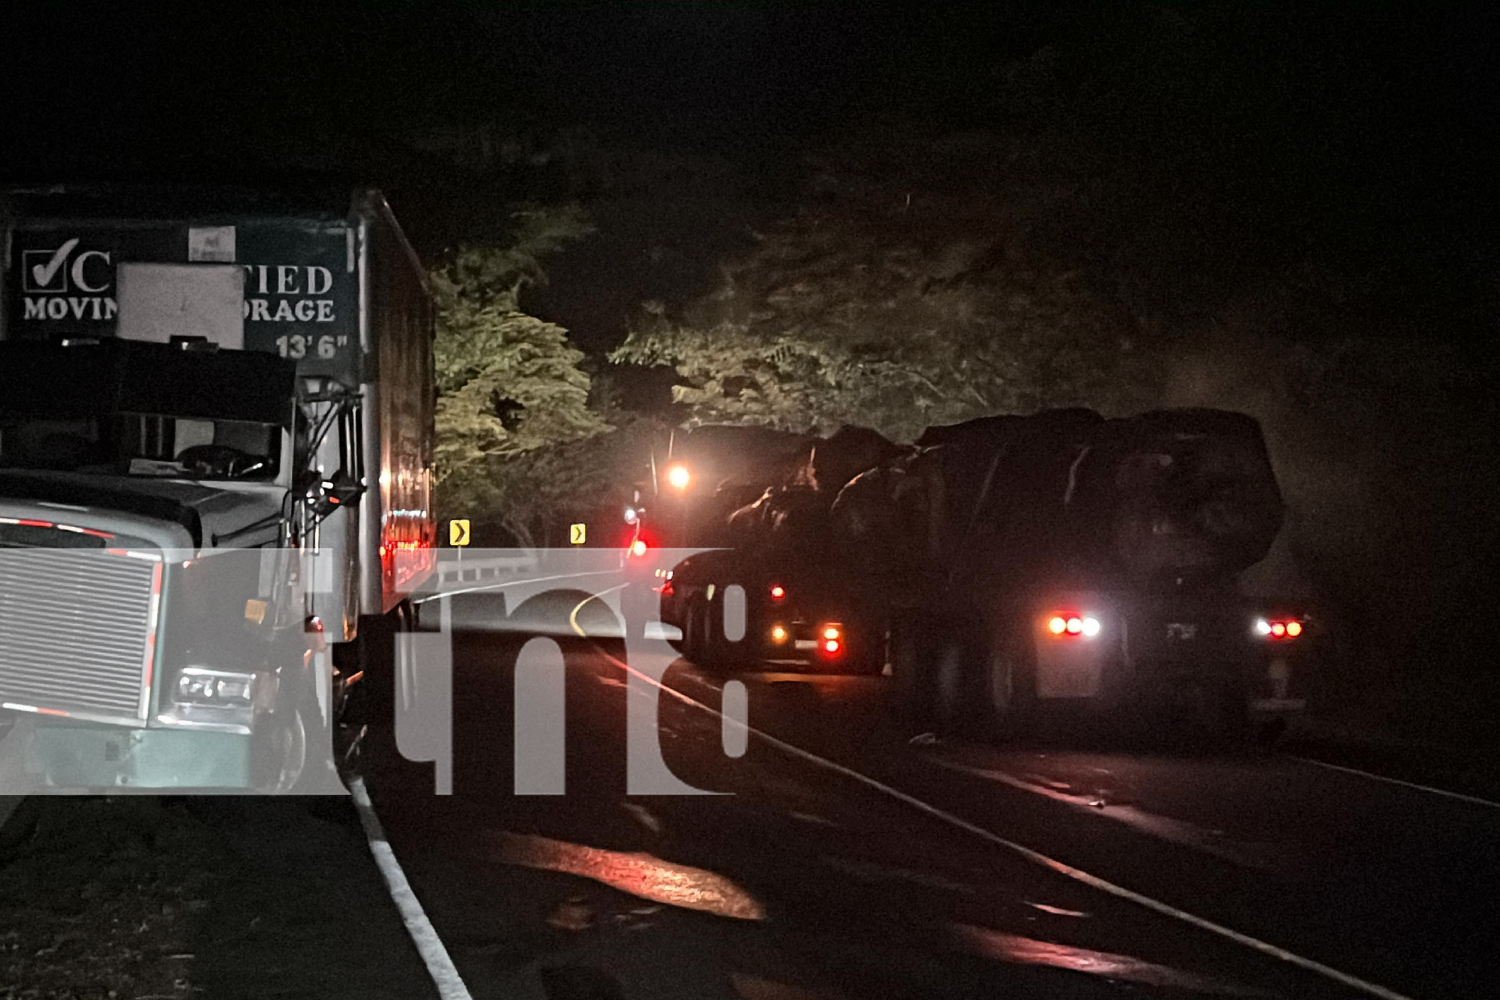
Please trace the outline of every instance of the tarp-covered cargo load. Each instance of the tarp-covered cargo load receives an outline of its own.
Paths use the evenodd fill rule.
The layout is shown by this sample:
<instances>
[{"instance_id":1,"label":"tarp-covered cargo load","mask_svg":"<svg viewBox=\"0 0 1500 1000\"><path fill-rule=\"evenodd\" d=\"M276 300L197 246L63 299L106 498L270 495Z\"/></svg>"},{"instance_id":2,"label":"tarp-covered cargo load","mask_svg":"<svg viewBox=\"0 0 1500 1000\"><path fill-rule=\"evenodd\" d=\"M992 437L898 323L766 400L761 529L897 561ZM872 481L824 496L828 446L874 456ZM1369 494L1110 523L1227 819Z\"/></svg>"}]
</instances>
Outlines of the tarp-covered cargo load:
<instances>
[{"instance_id":1,"label":"tarp-covered cargo load","mask_svg":"<svg viewBox=\"0 0 1500 1000\"><path fill-rule=\"evenodd\" d=\"M1004 562L1004 571L1057 577L1065 573L1120 575L1140 582L1229 577L1263 558L1282 523L1282 503L1257 422L1242 414L1200 409L1160 411L1109 421L1088 410L1049 411L1028 417L991 417L928 430L919 441L925 446L915 458L856 477L834 506L833 527L847 544L850 561L869 571L912 572L916 564L952 565L979 559ZM882 544L887 555L873 560L863 548ZM977 537L985 540L983 557L973 548Z\"/></svg>"},{"instance_id":2,"label":"tarp-covered cargo load","mask_svg":"<svg viewBox=\"0 0 1500 1000\"><path fill-rule=\"evenodd\" d=\"M1258 423L1248 415L1201 409L1152 412L1112 423L1094 455L1080 467L1076 501L1081 511L1107 515L1109 554L1132 574L1143 578L1227 576L1248 568L1266 555L1281 526L1284 508Z\"/></svg>"}]
</instances>

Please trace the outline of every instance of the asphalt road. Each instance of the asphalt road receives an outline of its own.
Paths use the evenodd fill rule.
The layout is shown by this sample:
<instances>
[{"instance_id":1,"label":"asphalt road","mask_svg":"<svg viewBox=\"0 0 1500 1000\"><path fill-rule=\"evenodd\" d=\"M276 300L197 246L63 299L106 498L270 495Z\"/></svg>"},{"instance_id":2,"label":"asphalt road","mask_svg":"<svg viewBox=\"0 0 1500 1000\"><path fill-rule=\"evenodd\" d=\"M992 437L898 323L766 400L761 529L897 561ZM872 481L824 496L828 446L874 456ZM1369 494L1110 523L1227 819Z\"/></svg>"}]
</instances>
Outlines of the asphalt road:
<instances>
[{"instance_id":1,"label":"asphalt road","mask_svg":"<svg viewBox=\"0 0 1500 1000\"><path fill-rule=\"evenodd\" d=\"M566 794L514 795L513 666L521 638L491 633L460 635L455 646L454 795L434 796L432 767L404 761L379 730L367 740L363 767L394 850L474 997L578 998L1140 996L1218 995L1471 997L1490 993L1500 877L1500 809L1262 751L1220 754L1091 746L1085 733L1045 747L912 742L892 709L885 679L766 671L729 674L677 660L658 694L658 731L665 761L681 779L721 795L627 796L625 706L652 686L629 672L611 641L567 640ZM745 683L752 732L742 757L725 755L744 739L716 715L726 680Z\"/></svg>"}]
</instances>

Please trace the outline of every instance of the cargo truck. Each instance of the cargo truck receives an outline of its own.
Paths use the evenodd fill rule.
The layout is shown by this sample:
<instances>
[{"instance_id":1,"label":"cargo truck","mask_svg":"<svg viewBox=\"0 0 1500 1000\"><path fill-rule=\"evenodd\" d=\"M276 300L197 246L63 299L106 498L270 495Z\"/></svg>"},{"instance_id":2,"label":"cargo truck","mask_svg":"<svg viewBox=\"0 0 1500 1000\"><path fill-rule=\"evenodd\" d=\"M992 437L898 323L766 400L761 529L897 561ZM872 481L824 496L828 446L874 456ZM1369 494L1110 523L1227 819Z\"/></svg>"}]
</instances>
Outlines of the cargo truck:
<instances>
[{"instance_id":1,"label":"cargo truck","mask_svg":"<svg viewBox=\"0 0 1500 1000\"><path fill-rule=\"evenodd\" d=\"M288 789L331 779L308 768L326 758L331 722L392 630L408 620L406 599L435 567L435 528L430 499L433 446L433 307L423 270L379 191L62 187L10 191L0 208L0 732L28 722L25 766L31 781L70 788Z\"/></svg>"},{"instance_id":2,"label":"cargo truck","mask_svg":"<svg viewBox=\"0 0 1500 1000\"><path fill-rule=\"evenodd\" d=\"M719 529L688 538L688 544L724 546L675 567L662 601L662 619L681 628L686 654L709 664L734 665L788 654L825 668L869 673L889 667L898 701L924 727L997 733L1028 730L1038 715L1060 709L1118 719L1190 712L1220 729L1237 730L1256 718L1273 721L1302 710L1283 645L1297 640L1308 624L1294 613L1271 614L1239 593L1235 576L1265 556L1281 525L1281 500L1259 427L1245 414L1190 408L1108 420L1086 409L991 417L929 430L911 447L885 446L856 430L798 443L802 456L740 471L719 490L704 489L702 506ZM758 488L761 498L726 515L734 500ZM845 479L871 455L879 459ZM684 466L699 460L688 446Z\"/></svg>"}]
</instances>

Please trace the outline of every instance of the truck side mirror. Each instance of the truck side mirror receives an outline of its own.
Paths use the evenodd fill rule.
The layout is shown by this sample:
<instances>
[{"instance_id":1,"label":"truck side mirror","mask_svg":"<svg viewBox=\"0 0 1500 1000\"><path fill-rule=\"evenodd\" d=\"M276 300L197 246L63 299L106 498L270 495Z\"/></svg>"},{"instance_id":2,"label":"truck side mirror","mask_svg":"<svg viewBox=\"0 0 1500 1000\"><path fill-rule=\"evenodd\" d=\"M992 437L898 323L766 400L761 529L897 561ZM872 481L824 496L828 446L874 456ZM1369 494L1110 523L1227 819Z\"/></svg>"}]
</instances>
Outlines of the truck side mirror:
<instances>
[{"instance_id":1,"label":"truck side mirror","mask_svg":"<svg viewBox=\"0 0 1500 1000\"><path fill-rule=\"evenodd\" d=\"M362 496L366 488L341 469L326 479L314 470L309 470L302 478L299 487L301 494L316 517L320 520L327 517L341 507L354 503Z\"/></svg>"}]
</instances>

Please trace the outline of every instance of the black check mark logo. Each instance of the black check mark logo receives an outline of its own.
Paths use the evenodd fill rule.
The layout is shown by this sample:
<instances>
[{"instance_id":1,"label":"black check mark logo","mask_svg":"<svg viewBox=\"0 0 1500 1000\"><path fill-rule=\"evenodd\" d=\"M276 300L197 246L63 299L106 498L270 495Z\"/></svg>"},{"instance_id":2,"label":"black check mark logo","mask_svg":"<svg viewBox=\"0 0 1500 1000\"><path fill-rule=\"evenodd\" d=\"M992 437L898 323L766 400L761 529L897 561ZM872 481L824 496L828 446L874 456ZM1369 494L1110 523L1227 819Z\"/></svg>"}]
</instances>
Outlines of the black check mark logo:
<instances>
[{"instance_id":1,"label":"black check mark logo","mask_svg":"<svg viewBox=\"0 0 1500 1000\"><path fill-rule=\"evenodd\" d=\"M33 265L31 269L31 276L37 289L42 290L48 290L64 266L68 256L76 247L80 241L77 237L67 241L53 253L52 257L45 262Z\"/></svg>"}]
</instances>

